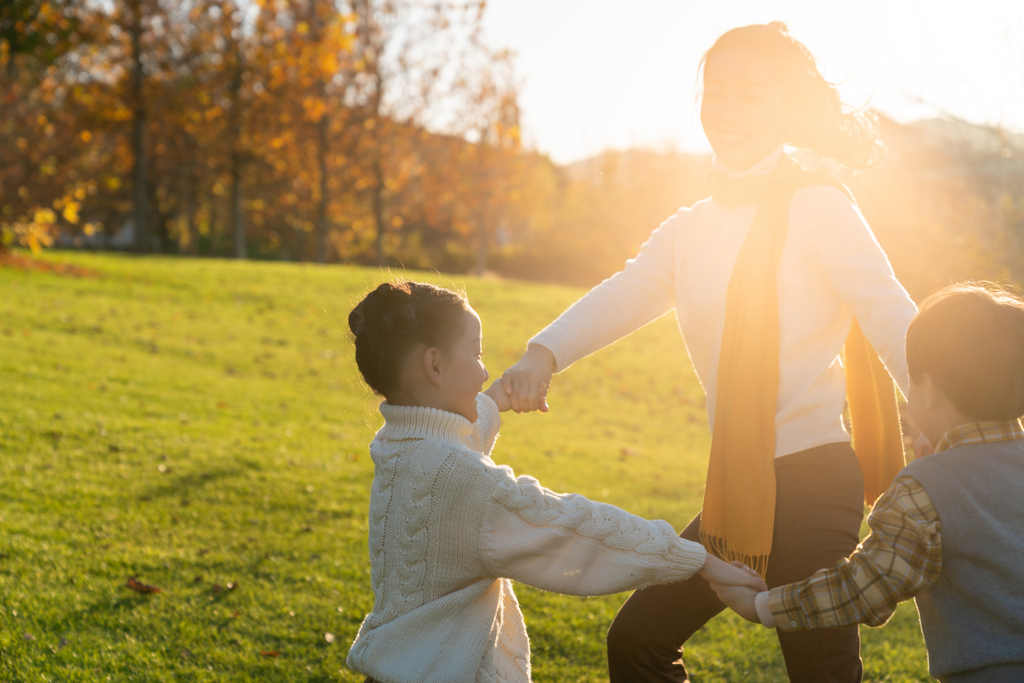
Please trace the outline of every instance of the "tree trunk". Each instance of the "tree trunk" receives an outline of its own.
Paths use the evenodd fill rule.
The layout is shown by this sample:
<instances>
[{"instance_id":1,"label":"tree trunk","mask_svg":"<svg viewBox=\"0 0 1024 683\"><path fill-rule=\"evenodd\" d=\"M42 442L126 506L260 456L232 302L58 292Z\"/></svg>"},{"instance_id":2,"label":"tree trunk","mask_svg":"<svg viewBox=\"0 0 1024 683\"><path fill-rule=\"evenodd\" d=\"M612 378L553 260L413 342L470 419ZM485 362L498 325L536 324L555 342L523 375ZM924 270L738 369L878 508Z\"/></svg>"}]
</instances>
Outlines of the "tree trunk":
<instances>
[{"instance_id":1,"label":"tree trunk","mask_svg":"<svg viewBox=\"0 0 1024 683\"><path fill-rule=\"evenodd\" d=\"M147 200L146 165L144 142L146 115L142 90L144 76L141 55L142 12L140 4L137 0L132 5L135 17L131 28L133 55L133 75L132 86L134 130L133 134L135 191L134 196L135 252L147 253L153 248L146 213Z\"/></svg>"},{"instance_id":2,"label":"tree trunk","mask_svg":"<svg viewBox=\"0 0 1024 683\"><path fill-rule=\"evenodd\" d=\"M379 157L379 148L378 150L378 156L374 161L373 167L374 173L374 186L373 207L374 219L376 230L377 264L380 268L387 265L387 259L385 251L385 226L384 222L383 173Z\"/></svg>"},{"instance_id":3,"label":"tree trunk","mask_svg":"<svg viewBox=\"0 0 1024 683\"><path fill-rule=\"evenodd\" d=\"M488 227L490 195L489 176L487 165L487 147L485 141L485 132L481 130L481 137L477 147L477 161L478 171L476 181L482 185L479 208L477 213L478 231L476 269L476 275L482 276L487 269Z\"/></svg>"},{"instance_id":4,"label":"tree trunk","mask_svg":"<svg viewBox=\"0 0 1024 683\"><path fill-rule=\"evenodd\" d=\"M316 262L325 263L327 259L327 247L326 243L328 219L327 215L328 197L328 168L327 163L329 118L325 112L318 125L319 148L318 153L320 176L320 194L315 225L316 235Z\"/></svg>"},{"instance_id":5,"label":"tree trunk","mask_svg":"<svg viewBox=\"0 0 1024 683\"><path fill-rule=\"evenodd\" d=\"M196 256L198 253L198 233L195 221L196 206L195 197L195 189L194 184L189 190L186 200L186 228L188 241L186 249L186 253L191 256Z\"/></svg>"},{"instance_id":6,"label":"tree trunk","mask_svg":"<svg viewBox=\"0 0 1024 683\"><path fill-rule=\"evenodd\" d=\"M232 158L230 211L231 223L236 259L247 259L246 237L242 213L241 166L238 152L233 152Z\"/></svg>"}]
</instances>

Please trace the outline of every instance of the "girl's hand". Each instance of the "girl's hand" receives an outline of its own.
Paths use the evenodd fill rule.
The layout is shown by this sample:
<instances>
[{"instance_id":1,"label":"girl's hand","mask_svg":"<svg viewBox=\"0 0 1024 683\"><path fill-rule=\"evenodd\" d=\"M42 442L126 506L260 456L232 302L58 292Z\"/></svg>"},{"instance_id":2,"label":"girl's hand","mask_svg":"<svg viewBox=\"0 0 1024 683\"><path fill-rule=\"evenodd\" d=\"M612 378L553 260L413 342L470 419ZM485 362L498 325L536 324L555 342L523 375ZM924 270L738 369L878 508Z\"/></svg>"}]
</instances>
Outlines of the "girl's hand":
<instances>
[{"instance_id":1,"label":"girl's hand","mask_svg":"<svg viewBox=\"0 0 1024 683\"><path fill-rule=\"evenodd\" d=\"M720 600L735 612L745 619L757 624L761 624L757 611L755 601L758 591L747 586L725 585L711 583L711 587L716 593Z\"/></svg>"},{"instance_id":2,"label":"girl's hand","mask_svg":"<svg viewBox=\"0 0 1024 683\"><path fill-rule=\"evenodd\" d=\"M759 575L753 570L739 562L728 563L708 553L704 565L698 573L710 583L722 586L743 586L751 589L755 592L767 590L767 586Z\"/></svg>"},{"instance_id":3,"label":"girl's hand","mask_svg":"<svg viewBox=\"0 0 1024 683\"><path fill-rule=\"evenodd\" d=\"M501 379L494 381L483 393L492 399L497 406L499 412L503 412L508 411L511 407L511 401L509 396L505 391L502 385Z\"/></svg>"},{"instance_id":4,"label":"girl's hand","mask_svg":"<svg viewBox=\"0 0 1024 683\"><path fill-rule=\"evenodd\" d=\"M546 392L555 369L555 360L551 350L536 344L530 344L522 358L515 364L506 370L501 379L504 391L509 397L512 410L518 413L536 411L547 412Z\"/></svg>"}]
</instances>

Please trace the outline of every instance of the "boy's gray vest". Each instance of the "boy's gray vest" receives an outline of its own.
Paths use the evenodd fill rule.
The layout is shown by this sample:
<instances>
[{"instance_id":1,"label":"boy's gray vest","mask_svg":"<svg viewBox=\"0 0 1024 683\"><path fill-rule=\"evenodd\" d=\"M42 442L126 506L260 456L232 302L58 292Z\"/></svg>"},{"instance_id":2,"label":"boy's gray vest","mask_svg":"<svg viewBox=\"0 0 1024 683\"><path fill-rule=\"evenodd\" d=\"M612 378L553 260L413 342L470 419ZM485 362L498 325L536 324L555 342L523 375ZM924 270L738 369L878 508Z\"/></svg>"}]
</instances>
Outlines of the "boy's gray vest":
<instances>
[{"instance_id":1,"label":"boy's gray vest","mask_svg":"<svg viewBox=\"0 0 1024 683\"><path fill-rule=\"evenodd\" d=\"M901 473L917 478L931 498L941 522L942 565L938 582L915 596L927 646L930 674L944 681L1024 681L1024 439L994 443L964 445L914 461Z\"/></svg>"}]
</instances>

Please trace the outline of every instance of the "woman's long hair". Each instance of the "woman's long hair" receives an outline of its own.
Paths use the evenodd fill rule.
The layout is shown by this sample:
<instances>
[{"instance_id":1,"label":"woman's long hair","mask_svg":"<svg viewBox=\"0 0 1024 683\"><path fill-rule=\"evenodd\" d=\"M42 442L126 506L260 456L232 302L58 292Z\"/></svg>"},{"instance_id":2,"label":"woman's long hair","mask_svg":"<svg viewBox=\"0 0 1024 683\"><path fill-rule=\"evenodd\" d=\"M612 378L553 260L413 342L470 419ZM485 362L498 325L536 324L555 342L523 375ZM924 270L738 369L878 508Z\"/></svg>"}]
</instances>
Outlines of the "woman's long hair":
<instances>
[{"instance_id":1,"label":"woman's long hair","mask_svg":"<svg viewBox=\"0 0 1024 683\"><path fill-rule=\"evenodd\" d=\"M841 102L837 88L823 77L813 56L806 46L789 35L787 26L782 22L777 21L766 24L756 24L736 28L724 33L702 57L700 64L702 69L710 57L719 51L727 49L746 50L776 66L786 105L796 118L786 134L785 144L811 151L819 156L831 158L848 167L864 169L876 164L884 157L885 147L879 138L877 119L870 111L847 107Z\"/></svg>"}]
</instances>

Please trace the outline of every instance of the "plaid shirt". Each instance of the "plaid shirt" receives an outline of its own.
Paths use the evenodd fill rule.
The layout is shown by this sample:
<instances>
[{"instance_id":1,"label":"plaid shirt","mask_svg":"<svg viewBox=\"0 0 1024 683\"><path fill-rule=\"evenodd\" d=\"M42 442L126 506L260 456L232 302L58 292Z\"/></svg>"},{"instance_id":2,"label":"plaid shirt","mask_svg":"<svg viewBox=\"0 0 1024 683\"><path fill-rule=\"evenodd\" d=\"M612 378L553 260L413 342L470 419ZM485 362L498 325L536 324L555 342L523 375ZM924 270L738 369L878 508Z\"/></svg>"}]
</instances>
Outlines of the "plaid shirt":
<instances>
[{"instance_id":1,"label":"plaid shirt","mask_svg":"<svg viewBox=\"0 0 1024 683\"><path fill-rule=\"evenodd\" d=\"M941 571L941 524L930 498L917 480L908 476L899 476L875 504L868 518L871 532L850 557L841 561L833 569L821 570L803 581L772 589L768 594L768 606L777 627L783 630L833 627L863 623L877 627L889 620L897 605L935 582ZM966 444L987 443L1024 438L1024 428L1019 420L1011 422L981 422L958 426L945 434L935 449L935 453Z\"/></svg>"}]
</instances>

